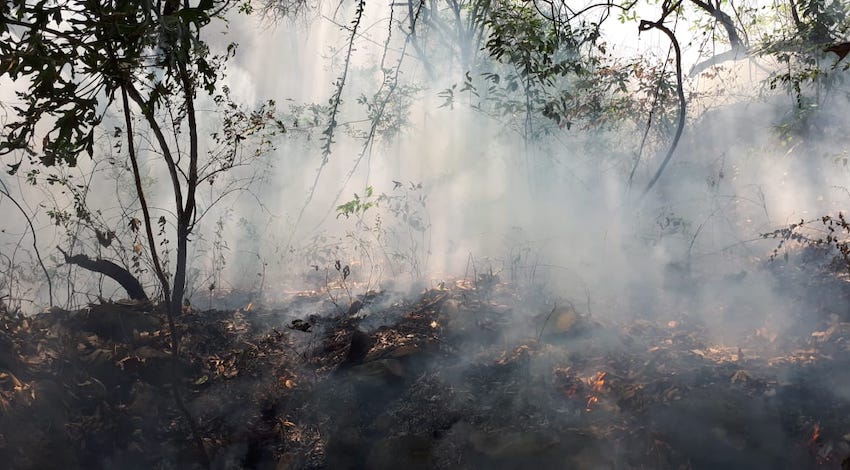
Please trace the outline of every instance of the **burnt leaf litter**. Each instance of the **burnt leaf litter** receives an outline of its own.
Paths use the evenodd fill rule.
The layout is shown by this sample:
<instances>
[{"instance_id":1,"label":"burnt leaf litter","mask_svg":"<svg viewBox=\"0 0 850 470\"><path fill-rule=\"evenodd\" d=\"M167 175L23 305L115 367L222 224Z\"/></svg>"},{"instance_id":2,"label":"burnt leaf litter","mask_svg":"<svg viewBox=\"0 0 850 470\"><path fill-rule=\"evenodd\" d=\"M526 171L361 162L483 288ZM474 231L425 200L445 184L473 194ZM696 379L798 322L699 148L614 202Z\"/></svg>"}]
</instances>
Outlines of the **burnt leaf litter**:
<instances>
[{"instance_id":1,"label":"burnt leaf litter","mask_svg":"<svg viewBox=\"0 0 850 470\"><path fill-rule=\"evenodd\" d=\"M3 309L0 327L0 460L5 468L160 468L200 468L187 424L173 404L169 370L180 376L182 391L215 468L308 469L527 469L703 469L850 468L850 315L807 297L797 301L797 325L776 333L765 323L733 345L714 344L697 317L637 315L623 320L604 320L575 305L554 305L530 314L522 307L535 303L515 286L491 275L474 280L456 280L405 298L371 290L343 306L318 291L295 293L272 309L248 304L239 309L200 311L187 308L177 320L182 347L180 358L172 362L165 319L154 304L143 301L105 302L77 311L52 310L28 317ZM850 292L840 273L789 268L777 275L792 283L808 283L805 290L839 298Z\"/></svg>"}]
</instances>

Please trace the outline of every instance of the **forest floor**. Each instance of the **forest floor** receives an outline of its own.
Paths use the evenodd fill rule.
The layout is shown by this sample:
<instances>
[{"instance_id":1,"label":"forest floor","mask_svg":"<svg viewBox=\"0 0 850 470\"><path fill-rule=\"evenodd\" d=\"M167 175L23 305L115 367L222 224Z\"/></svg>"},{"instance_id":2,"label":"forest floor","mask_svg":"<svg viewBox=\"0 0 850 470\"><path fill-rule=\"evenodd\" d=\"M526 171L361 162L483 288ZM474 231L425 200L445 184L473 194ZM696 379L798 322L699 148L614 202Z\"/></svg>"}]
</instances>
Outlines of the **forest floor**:
<instances>
[{"instance_id":1,"label":"forest floor","mask_svg":"<svg viewBox=\"0 0 850 470\"><path fill-rule=\"evenodd\" d=\"M176 319L182 348L177 362L171 360L167 322L152 304L127 302L103 303L78 311L51 310L28 318L5 310L0 317L0 460L6 468L197 468L202 459L171 391L175 375L214 468L448 469L469 468L508 469L662 469L850 468L850 315L830 313L805 299L797 326L777 336L764 326L731 347L711 343L701 320L686 313L605 321L567 305L533 316L515 314L528 300L512 285L490 275L425 290L410 300L370 291L341 308L319 292L296 293L272 310L249 305L234 310L186 311ZM799 271L789 282L812 282L808 290L846 296L847 283L837 275Z\"/></svg>"}]
</instances>

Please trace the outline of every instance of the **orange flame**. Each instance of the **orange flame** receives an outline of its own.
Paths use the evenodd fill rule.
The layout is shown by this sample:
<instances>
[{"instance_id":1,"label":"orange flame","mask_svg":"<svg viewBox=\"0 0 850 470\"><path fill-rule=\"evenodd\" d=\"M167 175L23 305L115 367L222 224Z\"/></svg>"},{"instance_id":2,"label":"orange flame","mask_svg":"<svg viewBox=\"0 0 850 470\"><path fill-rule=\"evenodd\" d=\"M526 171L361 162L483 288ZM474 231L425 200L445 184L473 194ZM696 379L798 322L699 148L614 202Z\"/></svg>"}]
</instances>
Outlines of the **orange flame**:
<instances>
[{"instance_id":1,"label":"orange flame","mask_svg":"<svg viewBox=\"0 0 850 470\"><path fill-rule=\"evenodd\" d=\"M819 423L816 423L813 427L812 436L808 439L807 444L808 447L812 447L816 446L821 435L821 431Z\"/></svg>"},{"instance_id":2,"label":"orange flame","mask_svg":"<svg viewBox=\"0 0 850 470\"><path fill-rule=\"evenodd\" d=\"M592 395L588 399L586 406L586 411L591 411L593 405L599 402L599 395L602 391L605 384L605 378L607 374L606 372L598 372L595 378L590 380L589 381L588 385L590 385L592 391Z\"/></svg>"},{"instance_id":3,"label":"orange flame","mask_svg":"<svg viewBox=\"0 0 850 470\"><path fill-rule=\"evenodd\" d=\"M602 389L605 384L605 378L607 374L606 372L598 372L596 377L592 384L592 388L595 393L601 393Z\"/></svg>"}]
</instances>

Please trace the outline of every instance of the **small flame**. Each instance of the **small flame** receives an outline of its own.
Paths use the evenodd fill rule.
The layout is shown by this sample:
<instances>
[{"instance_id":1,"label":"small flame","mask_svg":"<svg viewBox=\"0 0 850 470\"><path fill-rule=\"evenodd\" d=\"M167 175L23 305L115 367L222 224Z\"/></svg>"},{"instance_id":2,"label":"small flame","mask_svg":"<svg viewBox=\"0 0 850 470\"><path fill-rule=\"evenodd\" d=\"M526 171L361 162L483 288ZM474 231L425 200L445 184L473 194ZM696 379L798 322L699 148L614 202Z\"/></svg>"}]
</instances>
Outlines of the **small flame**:
<instances>
[{"instance_id":1,"label":"small flame","mask_svg":"<svg viewBox=\"0 0 850 470\"><path fill-rule=\"evenodd\" d=\"M808 447L812 447L816 446L820 438L821 434L821 429L819 423L814 424L812 433L811 437L808 439L807 444Z\"/></svg>"},{"instance_id":2,"label":"small flame","mask_svg":"<svg viewBox=\"0 0 850 470\"><path fill-rule=\"evenodd\" d=\"M600 393L605 384L605 378L607 374L606 372L598 372L596 378L591 382L593 392Z\"/></svg>"},{"instance_id":3,"label":"small flame","mask_svg":"<svg viewBox=\"0 0 850 470\"><path fill-rule=\"evenodd\" d=\"M597 404L599 401L599 395L602 391L605 384L605 378L607 374L606 372L597 372L596 377L588 381L588 385L591 387L592 395L588 399L586 406L586 411L591 411L593 405Z\"/></svg>"}]
</instances>

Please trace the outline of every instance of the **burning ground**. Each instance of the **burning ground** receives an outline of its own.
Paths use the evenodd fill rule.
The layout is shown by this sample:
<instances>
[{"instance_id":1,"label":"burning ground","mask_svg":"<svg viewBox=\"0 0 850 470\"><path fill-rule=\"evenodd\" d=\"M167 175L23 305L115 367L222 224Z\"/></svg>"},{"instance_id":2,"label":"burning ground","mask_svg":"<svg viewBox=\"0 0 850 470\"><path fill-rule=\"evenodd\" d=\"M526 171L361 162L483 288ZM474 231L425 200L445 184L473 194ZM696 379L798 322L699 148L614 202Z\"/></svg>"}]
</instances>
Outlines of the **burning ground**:
<instances>
[{"instance_id":1,"label":"burning ground","mask_svg":"<svg viewBox=\"0 0 850 470\"><path fill-rule=\"evenodd\" d=\"M765 319L731 341L719 342L709 325L681 305L613 320L584 304L554 305L492 275L456 280L406 297L371 291L342 304L319 291L293 293L274 309L248 305L231 311L185 311L178 321L183 347L176 367L169 356L166 320L148 303L105 303L75 312L55 310L27 318L4 310L0 335L0 457L10 468L194 468L202 461L170 390L171 371L179 376L183 395L215 468L501 468L850 468L850 316L839 308L850 291L842 275L821 266L783 264L758 267L775 278L781 289L799 288L790 308L794 312L782 329ZM745 314L732 302L725 306L725 315Z\"/></svg>"}]
</instances>

